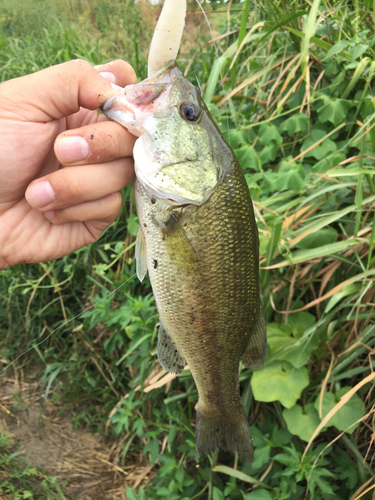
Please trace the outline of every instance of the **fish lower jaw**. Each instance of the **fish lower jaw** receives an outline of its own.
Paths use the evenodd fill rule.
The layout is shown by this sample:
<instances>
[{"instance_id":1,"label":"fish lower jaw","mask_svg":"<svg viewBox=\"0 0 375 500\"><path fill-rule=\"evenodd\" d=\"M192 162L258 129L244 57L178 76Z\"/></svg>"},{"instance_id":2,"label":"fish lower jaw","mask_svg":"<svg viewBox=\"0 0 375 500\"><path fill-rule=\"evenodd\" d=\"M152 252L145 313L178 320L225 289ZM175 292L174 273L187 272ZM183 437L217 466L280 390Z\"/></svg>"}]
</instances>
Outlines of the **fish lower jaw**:
<instances>
[{"instance_id":1,"label":"fish lower jaw","mask_svg":"<svg viewBox=\"0 0 375 500\"><path fill-rule=\"evenodd\" d=\"M206 201L206 197L203 197L183 188L175 181L170 177L161 171L165 165L153 160L147 149L143 136L137 139L134 147L135 173L138 180L142 185L147 193L151 197L155 197L160 199L169 200L179 205L191 204L195 205L199 205Z\"/></svg>"}]
</instances>

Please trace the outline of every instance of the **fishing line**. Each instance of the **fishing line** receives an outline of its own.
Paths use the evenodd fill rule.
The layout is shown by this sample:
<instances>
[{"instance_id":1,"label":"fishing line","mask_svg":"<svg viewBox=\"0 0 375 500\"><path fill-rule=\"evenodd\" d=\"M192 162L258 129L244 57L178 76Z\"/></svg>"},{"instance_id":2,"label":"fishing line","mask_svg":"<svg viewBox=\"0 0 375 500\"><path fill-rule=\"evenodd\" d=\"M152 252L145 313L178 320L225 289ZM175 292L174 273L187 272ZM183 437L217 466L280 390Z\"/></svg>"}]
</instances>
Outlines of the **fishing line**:
<instances>
[{"instance_id":1,"label":"fishing line","mask_svg":"<svg viewBox=\"0 0 375 500\"><path fill-rule=\"evenodd\" d=\"M199 0L195 0L201 10L203 14L211 35L211 37L214 47L215 54L215 58L218 59L219 57L218 52L218 48L216 43L214 40L214 35L208 18L204 9ZM223 94L226 95L226 90L224 84L224 78L222 68L222 64L219 69L219 72L221 80L221 85L223 90ZM228 141L229 145L231 145L230 141L229 126L229 121L228 112L226 118L227 123L227 127ZM226 103L227 110L229 110L229 105L227 100Z\"/></svg>"},{"instance_id":2,"label":"fishing line","mask_svg":"<svg viewBox=\"0 0 375 500\"><path fill-rule=\"evenodd\" d=\"M65 323L61 325L54 330L44 339L38 343L33 345L21 354L13 361L2 370L0 371L0 375L7 370L11 366L15 363L22 357L33 349L38 347L51 337L56 331L67 325L74 320L78 318L83 314L88 311L94 308L106 299L115 293L132 279L137 275L135 273L130 277L117 288L104 297L94 304L85 309Z\"/></svg>"},{"instance_id":3,"label":"fishing line","mask_svg":"<svg viewBox=\"0 0 375 500\"><path fill-rule=\"evenodd\" d=\"M123 283L117 288L104 297L94 304L85 309L65 323L61 325L52 331L46 338L42 340L38 343L33 345L22 353L2 370L1 369L0 374L4 373L6 370L14 364L22 357L32 350L41 345L45 342L57 331L63 327L67 325L79 317L86 312L94 308L102 302L109 297L114 294L132 279L136 276L135 272L128 280ZM211 39L214 40L214 35L210 23L206 14L199 0L196 1L203 14L211 35ZM225 95L225 89L223 80L223 76L222 67L220 67L220 71L221 83L223 91ZM214 42L215 57L218 58L218 50L216 42ZM229 119L227 115L227 120L228 138L230 141L229 132Z\"/></svg>"}]
</instances>

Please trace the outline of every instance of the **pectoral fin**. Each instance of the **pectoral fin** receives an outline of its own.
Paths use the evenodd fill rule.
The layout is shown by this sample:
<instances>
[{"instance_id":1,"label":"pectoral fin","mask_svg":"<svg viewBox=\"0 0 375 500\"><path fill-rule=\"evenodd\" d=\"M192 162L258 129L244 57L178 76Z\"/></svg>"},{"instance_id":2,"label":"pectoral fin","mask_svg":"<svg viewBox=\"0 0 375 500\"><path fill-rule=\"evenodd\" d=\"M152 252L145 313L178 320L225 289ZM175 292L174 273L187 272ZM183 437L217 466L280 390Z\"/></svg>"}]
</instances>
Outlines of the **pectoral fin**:
<instances>
[{"instance_id":1,"label":"pectoral fin","mask_svg":"<svg viewBox=\"0 0 375 500\"><path fill-rule=\"evenodd\" d=\"M167 371L171 373L180 374L183 370L186 364L185 359L181 356L172 340L165 329L161 322L160 324L158 335L158 340L157 353L159 361L162 367Z\"/></svg>"},{"instance_id":2,"label":"pectoral fin","mask_svg":"<svg viewBox=\"0 0 375 500\"><path fill-rule=\"evenodd\" d=\"M139 228L136 241L135 253L136 261L136 270L138 279L142 282L147 272L147 262L146 243L144 234L140 226Z\"/></svg>"},{"instance_id":3,"label":"pectoral fin","mask_svg":"<svg viewBox=\"0 0 375 500\"><path fill-rule=\"evenodd\" d=\"M263 312L262 306L260 305L253 329L251 332L248 346L241 360L243 365L247 368L254 369L258 369L262 367L266 356L267 345L266 336L266 324Z\"/></svg>"},{"instance_id":4,"label":"pectoral fin","mask_svg":"<svg viewBox=\"0 0 375 500\"><path fill-rule=\"evenodd\" d=\"M165 226L164 231L164 235L165 245L170 257L176 264L182 272L189 274L197 273L199 266L198 257L181 224L178 221L176 216L172 214Z\"/></svg>"}]
</instances>

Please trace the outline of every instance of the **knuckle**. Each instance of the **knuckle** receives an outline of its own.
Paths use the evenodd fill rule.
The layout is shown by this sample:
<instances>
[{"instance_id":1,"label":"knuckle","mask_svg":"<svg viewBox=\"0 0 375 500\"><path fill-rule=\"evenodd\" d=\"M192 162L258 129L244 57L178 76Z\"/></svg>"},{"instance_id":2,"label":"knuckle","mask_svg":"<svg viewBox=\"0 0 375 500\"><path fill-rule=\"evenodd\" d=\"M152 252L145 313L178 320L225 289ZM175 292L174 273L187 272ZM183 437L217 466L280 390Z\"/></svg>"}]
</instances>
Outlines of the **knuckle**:
<instances>
[{"instance_id":1,"label":"knuckle","mask_svg":"<svg viewBox=\"0 0 375 500\"><path fill-rule=\"evenodd\" d=\"M82 190L82 185L78 176L74 175L74 172L72 172L67 168L60 171L65 175L62 175L61 184L60 189L59 187L58 192L61 204L64 204L64 201L69 203L73 200L75 201L79 200L82 196L83 188Z\"/></svg>"},{"instance_id":2,"label":"knuckle","mask_svg":"<svg viewBox=\"0 0 375 500\"><path fill-rule=\"evenodd\" d=\"M120 192L115 192L117 193L112 193L104 197L103 200L104 207L102 214L102 219L113 222L117 216L121 208L122 204L122 196Z\"/></svg>"},{"instance_id":3,"label":"knuckle","mask_svg":"<svg viewBox=\"0 0 375 500\"><path fill-rule=\"evenodd\" d=\"M79 68L84 71L89 71L87 70L93 69L92 65L87 61L83 59L79 58L71 62L77 66L77 64Z\"/></svg>"},{"instance_id":4,"label":"knuckle","mask_svg":"<svg viewBox=\"0 0 375 500\"><path fill-rule=\"evenodd\" d=\"M108 206L111 206L113 210L118 210L121 208L122 204L122 196L120 192L116 192L108 195L107 196L107 200Z\"/></svg>"}]
</instances>

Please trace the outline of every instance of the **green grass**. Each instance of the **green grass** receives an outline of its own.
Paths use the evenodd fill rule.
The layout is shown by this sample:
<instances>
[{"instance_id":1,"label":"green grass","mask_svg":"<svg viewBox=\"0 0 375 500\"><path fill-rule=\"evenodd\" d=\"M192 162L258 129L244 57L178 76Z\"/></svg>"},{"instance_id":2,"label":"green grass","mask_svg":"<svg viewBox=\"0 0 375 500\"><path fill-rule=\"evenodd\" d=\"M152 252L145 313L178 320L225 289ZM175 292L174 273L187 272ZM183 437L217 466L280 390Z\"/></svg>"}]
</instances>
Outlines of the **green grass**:
<instances>
[{"instance_id":1,"label":"green grass","mask_svg":"<svg viewBox=\"0 0 375 500\"><path fill-rule=\"evenodd\" d=\"M0 345L6 363L59 327L47 341L18 361L27 377L28 370L39 370L42 396L65 403L74 413L73 422L102 433L109 417L109 432L114 438L129 437L122 446L121 465L126 465L141 453L153 466L157 476L148 484L127 491L128 498L284 500L322 499L372 498L373 483L374 454L370 447L373 430L374 385L375 301L375 194L374 181L375 111L373 99L375 28L372 2L298 2L233 2L229 30L236 32L217 41L217 55L208 38L201 16L197 15L199 51L181 53L181 65L193 83L198 76L212 113L234 149L244 171L256 209L261 245L261 282L269 345L265 367L257 372L241 370L240 379L243 402L249 415L255 447L254 464L242 464L222 452L200 460L195 449L194 423L197 392L188 370L170 384L149 390L151 378L160 370L156 356L156 310L147 279L142 285L136 280L133 256L137 222L131 188L125 189L123 207L118 220L98 242L56 262L21 266L1 272ZM143 25L141 6L128 2L90 2L90 7L74 2L61 4L63 15L43 21L41 36L23 37L20 23L1 22L0 78L8 79L75 57L83 57L96 64L112 57L126 57L136 68L141 78L146 73L147 45L153 31ZM220 36L229 32L226 13L209 14ZM65 321L101 299L100 304L66 325ZM116 31L125 15L130 16L133 33L124 24ZM32 13L44 5L41 1L29 5ZM114 295L107 294L126 282ZM249 15L241 16L242 9L249 9ZM310 440L323 421L319 434Z\"/></svg>"}]
</instances>

